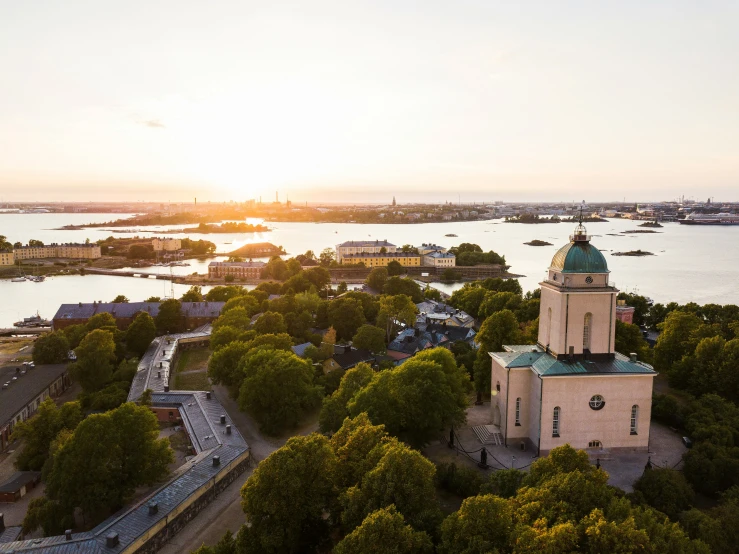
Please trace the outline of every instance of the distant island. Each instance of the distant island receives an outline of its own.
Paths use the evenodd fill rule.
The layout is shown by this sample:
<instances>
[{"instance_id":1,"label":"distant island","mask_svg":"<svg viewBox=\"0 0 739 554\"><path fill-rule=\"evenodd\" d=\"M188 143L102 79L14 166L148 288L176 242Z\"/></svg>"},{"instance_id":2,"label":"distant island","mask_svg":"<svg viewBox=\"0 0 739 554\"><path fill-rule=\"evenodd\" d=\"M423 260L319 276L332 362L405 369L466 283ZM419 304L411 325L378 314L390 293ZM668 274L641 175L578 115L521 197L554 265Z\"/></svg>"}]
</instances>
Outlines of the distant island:
<instances>
[{"instance_id":1,"label":"distant island","mask_svg":"<svg viewBox=\"0 0 739 554\"><path fill-rule=\"evenodd\" d=\"M659 231L656 231L648 229L638 229L636 230L629 230L623 231L623 234L642 234L659 233Z\"/></svg>"},{"instance_id":2,"label":"distant island","mask_svg":"<svg viewBox=\"0 0 739 554\"><path fill-rule=\"evenodd\" d=\"M648 222L644 222L639 225L640 227L661 228L664 226L656 221L646 221Z\"/></svg>"},{"instance_id":3,"label":"distant island","mask_svg":"<svg viewBox=\"0 0 739 554\"><path fill-rule=\"evenodd\" d=\"M242 258L247 259L251 258L268 257L287 254L286 253L282 246L277 246L271 243L265 242L261 243L254 243L245 245L227 254L235 258Z\"/></svg>"},{"instance_id":4,"label":"distant island","mask_svg":"<svg viewBox=\"0 0 739 554\"><path fill-rule=\"evenodd\" d=\"M536 214L531 214L526 213L516 216L506 217L505 222L510 223L538 224L551 223L560 223L560 218L556 216L553 216L549 218L541 217Z\"/></svg>"},{"instance_id":5,"label":"distant island","mask_svg":"<svg viewBox=\"0 0 739 554\"><path fill-rule=\"evenodd\" d=\"M528 242L523 243L526 245L533 246L550 246L553 244L552 243L545 241L536 239Z\"/></svg>"},{"instance_id":6,"label":"distant island","mask_svg":"<svg viewBox=\"0 0 739 554\"><path fill-rule=\"evenodd\" d=\"M267 232L272 231L269 227L259 224L250 224L242 222L226 222L219 224L213 224L201 223L196 227L163 231L163 233L197 233L201 234L218 233L244 233Z\"/></svg>"},{"instance_id":7,"label":"distant island","mask_svg":"<svg viewBox=\"0 0 739 554\"><path fill-rule=\"evenodd\" d=\"M654 255L653 253L645 251L639 250L633 250L635 251L621 252L616 252L611 255L616 256L633 256L637 257L642 256L650 256Z\"/></svg>"}]
</instances>

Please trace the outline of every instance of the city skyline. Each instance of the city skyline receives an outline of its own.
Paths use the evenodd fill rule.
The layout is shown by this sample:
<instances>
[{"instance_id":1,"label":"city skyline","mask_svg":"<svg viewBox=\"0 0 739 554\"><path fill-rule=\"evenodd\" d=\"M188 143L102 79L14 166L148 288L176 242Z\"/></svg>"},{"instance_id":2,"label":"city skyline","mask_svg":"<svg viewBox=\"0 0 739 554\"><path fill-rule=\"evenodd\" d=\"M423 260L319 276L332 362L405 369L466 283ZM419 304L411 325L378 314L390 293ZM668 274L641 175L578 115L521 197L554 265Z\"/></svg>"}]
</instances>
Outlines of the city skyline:
<instances>
[{"instance_id":1,"label":"city skyline","mask_svg":"<svg viewBox=\"0 0 739 554\"><path fill-rule=\"evenodd\" d=\"M660 201L680 196L734 200L739 176L739 112L736 108L739 8L729 3L673 3L667 7L627 3L616 6L533 3L522 6L473 1L448 6L442 3L310 3L222 2L205 8L194 2L131 2L116 8L72 0L62 5L2 5L0 16L8 30L1 35L0 68L6 78L0 96L0 188L3 201L137 201L240 200L287 195L295 202L385 202L395 194L399 202L488 201Z\"/></svg>"}]
</instances>

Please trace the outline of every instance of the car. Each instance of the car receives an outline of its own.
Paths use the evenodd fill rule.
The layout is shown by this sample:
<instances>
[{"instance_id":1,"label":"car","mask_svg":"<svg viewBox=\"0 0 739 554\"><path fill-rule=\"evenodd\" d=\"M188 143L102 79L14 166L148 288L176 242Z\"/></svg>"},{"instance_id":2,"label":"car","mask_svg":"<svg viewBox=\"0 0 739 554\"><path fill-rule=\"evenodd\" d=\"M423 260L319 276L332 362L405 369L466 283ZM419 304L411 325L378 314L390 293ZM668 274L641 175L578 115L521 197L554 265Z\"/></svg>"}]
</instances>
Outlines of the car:
<instances>
[{"instance_id":1,"label":"car","mask_svg":"<svg viewBox=\"0 0 739 554\"><path fill-rule=\"evenodd\" d=\"M689 437L685 436L681 438L683 443L687 448L692 448L693 444L692 441Z\"/></svg>"}]
</instances>

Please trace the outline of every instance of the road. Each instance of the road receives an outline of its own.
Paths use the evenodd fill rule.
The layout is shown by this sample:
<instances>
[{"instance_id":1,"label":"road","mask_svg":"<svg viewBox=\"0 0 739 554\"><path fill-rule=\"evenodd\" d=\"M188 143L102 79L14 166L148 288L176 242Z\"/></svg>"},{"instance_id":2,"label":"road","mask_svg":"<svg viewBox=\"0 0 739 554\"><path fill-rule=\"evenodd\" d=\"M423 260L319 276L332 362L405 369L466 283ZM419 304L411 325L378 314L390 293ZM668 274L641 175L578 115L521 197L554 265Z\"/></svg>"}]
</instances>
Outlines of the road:
<instances>
[{"instance_id":1,"label":"road","mask_svg":"<svg viewBox=\"0 0 739 554\"><path fill-rule=\"evenodd\" d=\"M279 439L268 438L259 433L257 425L252 418L239 410L236 401L230 398L225 387L213 386L216 396L250 447L254 465L237 479L210 504L188 523L186 527L166 544L159 552L163 554L180 554L192 552L203 544L214 545L228 529L235 534L246 519L241 507L240 488L253 471L257 463L283 445L290 436ZM308 434L317 430L317 423L313 423L297 430L292 435Z\"/></svg>"}]
</instances>

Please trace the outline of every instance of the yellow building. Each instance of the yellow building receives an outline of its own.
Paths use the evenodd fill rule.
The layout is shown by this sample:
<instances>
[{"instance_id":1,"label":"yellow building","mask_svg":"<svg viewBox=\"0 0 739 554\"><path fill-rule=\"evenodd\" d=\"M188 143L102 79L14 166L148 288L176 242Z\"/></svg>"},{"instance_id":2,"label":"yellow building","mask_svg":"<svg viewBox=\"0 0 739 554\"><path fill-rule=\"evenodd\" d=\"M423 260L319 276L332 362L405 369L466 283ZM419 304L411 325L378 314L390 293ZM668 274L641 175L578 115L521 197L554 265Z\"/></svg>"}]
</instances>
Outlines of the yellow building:
<instances>
[{"instance_id":1,"label":"yellow building","mask_svg":"<svg viewBox=\"0 0 739 554\"><path fill-rule=\"evenodd\" d=\"M182 247L181 243L182 243L181 239L177 238L155 238L152 240L152 244L154 251L173 251L180 250Z\"/></svg>"},{"instance_id":2,"label":"yellow building","mask_svg":"<svg viewBox=\"0 0 739 554\"><path fill-rule=\"evenodd\" d=\"M336 246L336 259L338 263L342 263L345 256L356 254L366 253L377 254L382 252L393 253L397 252L397 246L385 240L375 240L373 241L348 241Z\"/></svg>"},{"instance_id":3,"label":"yellow building","mask_svg":"<svg viewBox=\"0 0 739 554\"><path fill-rule=\"evenodd\" d=\"M0 251L0 266L14 265L15 261L15 257L13 251Z\"/></svg>"},{"instance_id":4,"label":"yellow building","mask_svg":"<svg viewBox=\"0 0 739 554\"><path fill-rule=\"evenodd\" d=\"M51 258L93 259L101 258L101 251L100 246L93 244L51 244L42 246L24 246L14 249L14 255L16 260Z\"/></svg>"},{"instance_id":5,"label":"yellow building","mask_svg":"<svg viewBox=\"0 0 739 554\"><path fill-rule=\"evenodd\" d=\"M398 252L386 253L361 253L344 255L341 263L352 264L364 263L366 267L374 268L375 267L386 267L391 261L397 261L401 266L408 267L421 267L421 257L419 254Z\"/></svg>"}]
</instances>

